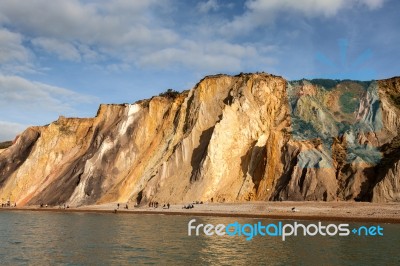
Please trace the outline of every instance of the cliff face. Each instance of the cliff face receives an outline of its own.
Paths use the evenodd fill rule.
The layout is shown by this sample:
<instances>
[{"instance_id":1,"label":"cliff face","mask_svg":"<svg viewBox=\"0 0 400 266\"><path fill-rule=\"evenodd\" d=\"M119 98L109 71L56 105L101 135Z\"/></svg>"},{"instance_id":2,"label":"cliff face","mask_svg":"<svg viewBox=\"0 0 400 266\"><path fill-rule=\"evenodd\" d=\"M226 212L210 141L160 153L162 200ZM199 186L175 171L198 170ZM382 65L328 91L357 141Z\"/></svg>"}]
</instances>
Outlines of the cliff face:
<instances>
[{"instance_id":1,"label":"cliff face","mask_svg":"<svg viewBox=\"0 0 400 266\"><path fill-rule=\"evenodd\" d=\"M336 83L329 89L312 81L287 82L282 78L265 74L248 74L236 76L221 75L206 77L191 90L177 95L158 96L132 104L114 105L101 105L95 119L61 118L48 126L27 128L10 147L0 150L0 194L3 199L9 198L19 205L35 205L41 203L55 205L64 203L74 206L111 202L128 202L145 204L149 201L177 203L196 200L211 201L284 200L335 200L400 201L399 165L400 155L400 139L398 135L400 119L400 78L378 81L375 86L368 84L361 89L360 83ZM337 101L349 104L340 107ZM352 98L358 98L359 102L353 103Z\"/></svg>"}]
</instances>

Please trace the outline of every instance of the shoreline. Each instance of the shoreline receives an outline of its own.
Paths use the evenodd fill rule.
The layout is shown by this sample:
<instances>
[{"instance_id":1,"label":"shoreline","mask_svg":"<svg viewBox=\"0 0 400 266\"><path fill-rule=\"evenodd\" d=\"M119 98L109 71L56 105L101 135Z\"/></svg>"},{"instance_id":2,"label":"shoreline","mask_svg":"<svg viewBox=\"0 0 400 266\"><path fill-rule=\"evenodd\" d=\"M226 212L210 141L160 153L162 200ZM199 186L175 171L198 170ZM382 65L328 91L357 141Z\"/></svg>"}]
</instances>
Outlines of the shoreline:
<instances>
[{"instance_id":1,"label":"shoreline","mask_svg":"<svg viewBox=\"0 0 400 266\"><path fill-rule=\"evenodd\" d=\"M98 213L121 214L154 215L170 215L193 216L224 217L252 218L288 220L336 221L354 222L385 223L400 223L400 203L387 203L383 204L359 202L253 202L251 203L215 203L195 204L193 209L182 209L183 204L179 205L171 205L170 209L143 207L139 207L128 209L119 209L115 212L117 203L112 203L100 205L95 205L64 209L57 207L44 207L42 208L33 206L25 207L10 207L0 208L0 211L27 211L48 212L71 213ZM295 211L291 210L295 207Z\"/></svg>"}]
</instances>

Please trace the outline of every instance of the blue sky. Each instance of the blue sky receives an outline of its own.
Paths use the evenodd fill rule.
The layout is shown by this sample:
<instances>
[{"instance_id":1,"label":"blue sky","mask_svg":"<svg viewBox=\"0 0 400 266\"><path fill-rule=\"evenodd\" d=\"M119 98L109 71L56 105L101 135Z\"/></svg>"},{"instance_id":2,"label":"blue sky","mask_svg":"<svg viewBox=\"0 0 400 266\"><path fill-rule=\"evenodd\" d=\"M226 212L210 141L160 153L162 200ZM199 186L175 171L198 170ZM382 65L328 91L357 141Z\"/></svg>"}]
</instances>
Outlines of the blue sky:
<instances>
[{"instance_id":1,"label":"blue sky","mask_svg":"<svg viewBox=\"0 0 400 266\"><path fill-rule=\"evenodd\" d=\"M73 0L1 0L0 8L0 141L12 139L29 125L43 125L57 119L59 115L85 117L94 116L100 103L130 103L159 94L169 88L179 90L190 89L205 75L220 73L235 74L242 72L264 71L291 79L326 77L324 78L381 79L400 75L400 34L398 28L400 24L400 1L390 0L262 0L230 1L222 0L186 1L182 0L146 1L113 0L109 1Z\"/></svg>"}]
</instances>

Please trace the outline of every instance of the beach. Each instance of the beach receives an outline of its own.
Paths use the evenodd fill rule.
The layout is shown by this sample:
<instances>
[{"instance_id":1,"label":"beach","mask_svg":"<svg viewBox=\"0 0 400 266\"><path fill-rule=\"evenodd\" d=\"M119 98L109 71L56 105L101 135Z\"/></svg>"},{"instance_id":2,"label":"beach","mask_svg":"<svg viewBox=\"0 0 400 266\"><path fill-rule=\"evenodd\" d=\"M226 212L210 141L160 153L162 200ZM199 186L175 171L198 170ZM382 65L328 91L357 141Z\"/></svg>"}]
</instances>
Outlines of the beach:
<instances>
[{"instance_id":1,"label":"beach","mask_svg":"<svg viewBox=\"0 0 400 266\"><path fill-rule=\"evenodd\" d=\"M128 205L129 209L125 209L125 203L120 203L119 208L116 203L111 203L99 205L82 206L82 207L64 209L63 207L46 207L32 206L12 208L2 208L0 210L27 211L79 212L90 212L105 213L128 214L152 214L175 215L200 216L231 217L238 217L280 219L311 220L338 221L400 223L400 203L379 203L357 202L302 202L287 201L283 202L265 202L231 203L215 203L193 204L193 209L183 209L184 204L171 205L169 209L163 208L163 203L156 208L147 206L135 207L132 205Z\"/></svg>"}]
</instances>

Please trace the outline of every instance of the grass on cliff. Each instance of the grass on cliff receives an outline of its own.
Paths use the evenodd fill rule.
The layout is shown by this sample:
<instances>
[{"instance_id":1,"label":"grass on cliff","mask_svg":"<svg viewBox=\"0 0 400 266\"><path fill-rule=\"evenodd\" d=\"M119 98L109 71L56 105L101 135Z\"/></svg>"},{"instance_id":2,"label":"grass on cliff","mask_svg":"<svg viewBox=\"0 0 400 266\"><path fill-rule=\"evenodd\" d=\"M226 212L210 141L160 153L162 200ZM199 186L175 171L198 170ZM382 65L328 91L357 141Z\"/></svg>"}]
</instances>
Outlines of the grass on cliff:
<instances>
[{"instance_id":1,"label":"grass on cliff","mask_svg":"<svg viewBox=\"0 0 400 266\"><path fill-rule=\"evenodd\" d=\"M5 149L11 146L12 145L12 141L8 141L4 142L1 142L0 145L0 149Z\"/></svg>"},{"instance_id":2,"label":"grass on cliff","mask_svg":"<svg viewBox=\"0 0 400 266\"><path fill-rule=\"evenodd\" d=\"M400 95L395 95L391 94L390 97L392 101L393 104L398 108L400 108Z\"/></svg>"},{"instance_id":3,"label":"grass on cliff","mask_svg":"<svg viewBox=\"0 0 400 266\"><path fill-rule=\"evenodd\" d=\"M330 90L337 86L340 82L340 80L336 79L313 79L309 81L312 83L312 84L321 86L327 90Z\"/></svg>"},{"instance_id":4,"label":"grass on cliff","mask_svg":"<svg viewBox=\"0 0 400 266\"><path fill-rule=\"evenodd\" d=\"M329 91L334 89L337 85L345 82L348 83L355 83L360 85L365 89L366 89L370 86L373 81L362 81L346 79L341 80L339 79L312 79L308 81L314 85L320 86L322 87L326 90Z\"/></svg>"},{"instance_id":5,"label":"grass on cliff","mask_svg":"<svg viewBox=\"0 0 400 266\"><path fill-rule=\"evenodd\" d=\"M314 127L312 123L296 117L292 117L292 131L295 137L302 139L312 139L322 137L319 133Z\"/></svg>"},{"instance_id":6,"label":"grass on cliff","mask_svg":"<svg viewBox=\"0 0 400 266\"><path fill-rule=\"evenodd\" d=\"M341 109L343 112L348 114L352 113L356 111L360 103L360 101L356 94L352 92L345 92L340 96L340 100Z\"/></svg>"},{"instance_id":7,"label":"grass on cliff","mask_svg":"<svg viewBox=\"0 0 400 266\"><path fill-rule=\"evenodd\" d=\"M180 93L178 91L171 89L167 89L167 91L160 93L159 96L164 97L170 98L173 99L177 97Z\"/></svg>"}]
</instances>

